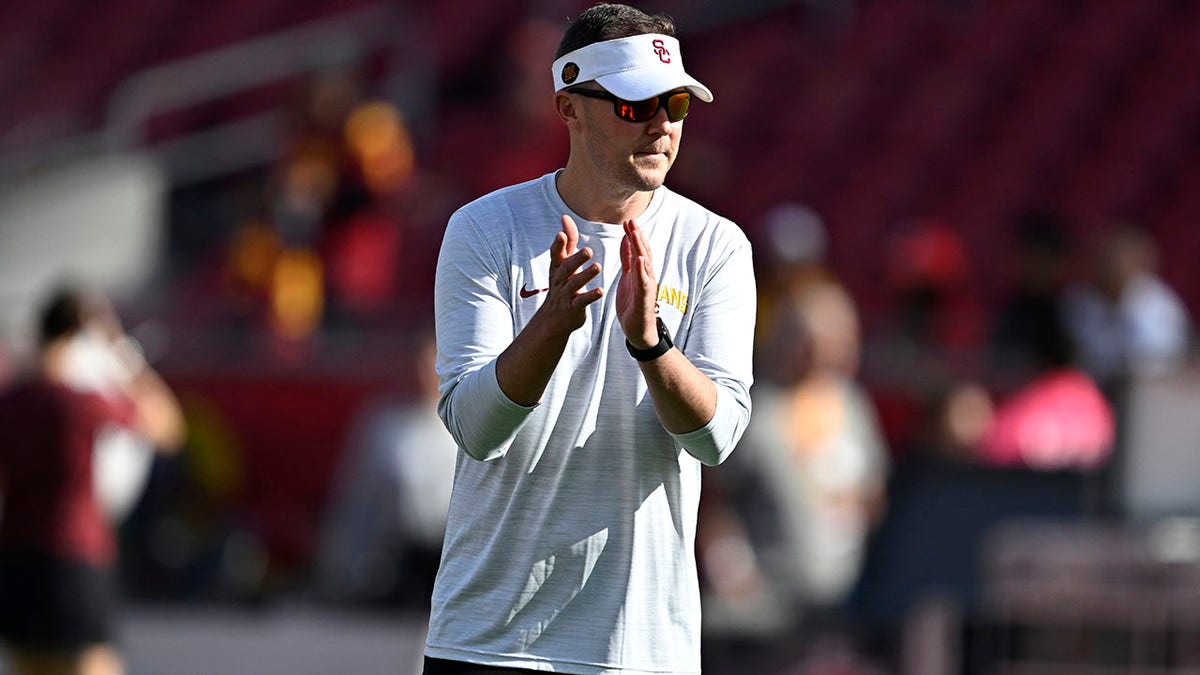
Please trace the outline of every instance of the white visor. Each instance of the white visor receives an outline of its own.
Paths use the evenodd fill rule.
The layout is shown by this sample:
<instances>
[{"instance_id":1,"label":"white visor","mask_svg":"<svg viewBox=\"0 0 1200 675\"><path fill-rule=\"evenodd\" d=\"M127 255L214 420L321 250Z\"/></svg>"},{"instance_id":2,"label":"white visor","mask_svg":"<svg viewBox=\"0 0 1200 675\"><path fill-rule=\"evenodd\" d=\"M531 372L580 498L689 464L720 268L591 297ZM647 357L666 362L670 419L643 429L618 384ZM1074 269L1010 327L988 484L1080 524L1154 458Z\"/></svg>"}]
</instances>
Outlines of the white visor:
<instances>
[{"instance_id":1,"label":"white visor","mask_svg":"<svg viewBox=\"0 0 1200 675\"><path fill-rule=\"evenodd\" d=\"M642 34L630 37L594 43L568 53L554 61L552 68L556 92L583 82L596 81L606 90L619 98L631 101L645 100L676 89L685 88L702 101L711 103L713 96L709 89L684 71L677 38L659 34Z\"/></svg>"}]
</instances>

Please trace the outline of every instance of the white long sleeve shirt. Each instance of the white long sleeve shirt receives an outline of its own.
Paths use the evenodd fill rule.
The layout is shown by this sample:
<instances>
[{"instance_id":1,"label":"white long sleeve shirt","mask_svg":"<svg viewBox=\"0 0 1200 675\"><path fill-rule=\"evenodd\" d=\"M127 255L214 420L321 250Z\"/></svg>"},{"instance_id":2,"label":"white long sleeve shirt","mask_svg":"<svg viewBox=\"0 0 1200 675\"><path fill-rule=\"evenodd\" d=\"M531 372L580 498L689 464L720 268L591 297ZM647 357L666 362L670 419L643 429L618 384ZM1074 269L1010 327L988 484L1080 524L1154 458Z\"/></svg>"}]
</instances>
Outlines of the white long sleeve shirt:
<instances>
[{"instance_id":1,"label":"white long sleeve shirt","mask_svg":"<svg viewBox=\"0 0 1200 675\"><path fill-rule=\"evenodd\" d=\"M700 606L694 547L701 464L720 464L736 444L749 421L752 349L756 297L750 245L737 226L661 186L638 222L649 242L659 280L659 313L683 354L717 385L717 404L713 420L693 433L671 434L660 425L637 362L629 356L615 306L623 226L587 221L570 210L558 194L553 174L492 193L463 207L450 219L439 256L435 293L441 416L460 447L441 566L435 586L426 653L432 657L500 666L569 673L698 673L700 669ZM604 286L606 295L589 306L584 326L572 333L539 405L524 408L508 399L496 383L495 362L547 297L550 244L561 228L561 215L572 215L580 230L579 247L591 246L603 272L587 287Z\"/></svg>"}]
</instances>

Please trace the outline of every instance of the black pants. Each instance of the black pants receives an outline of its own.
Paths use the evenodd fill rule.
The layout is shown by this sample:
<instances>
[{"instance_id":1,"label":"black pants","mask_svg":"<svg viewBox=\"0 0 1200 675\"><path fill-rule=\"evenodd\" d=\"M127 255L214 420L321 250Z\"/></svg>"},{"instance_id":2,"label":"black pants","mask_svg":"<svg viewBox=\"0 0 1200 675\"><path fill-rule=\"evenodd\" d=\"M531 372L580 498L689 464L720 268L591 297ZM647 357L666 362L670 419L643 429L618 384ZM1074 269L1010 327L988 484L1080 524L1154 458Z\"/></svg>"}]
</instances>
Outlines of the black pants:
<instances>
[{"instance_id":1,"label":"black pants","mask_svg":"<svg viewBox=\"0 0 1200 675\"><path fill-rule=\"evenodd\" d=\"M423 675L520 675L539 672L531 670L506 668L468 663L434 658L426 656L424 660L424 666Z\"/></svg>"}]
</instances>

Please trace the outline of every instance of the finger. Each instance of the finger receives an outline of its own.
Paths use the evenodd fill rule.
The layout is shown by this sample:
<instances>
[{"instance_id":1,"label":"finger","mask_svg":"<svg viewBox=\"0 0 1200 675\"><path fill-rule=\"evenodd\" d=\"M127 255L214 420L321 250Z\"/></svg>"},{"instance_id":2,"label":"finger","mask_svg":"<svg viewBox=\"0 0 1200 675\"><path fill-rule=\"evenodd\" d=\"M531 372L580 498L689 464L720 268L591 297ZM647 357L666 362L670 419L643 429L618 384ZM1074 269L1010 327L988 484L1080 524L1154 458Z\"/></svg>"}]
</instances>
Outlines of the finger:
<instances>
[{"instance_id":1,"label":"finger","mask_svg":"<svg viewBox=\"0 0 1200 675\"><path fill-rule=\"evenodd\" d=\"M630 219L625 224L626 231L631 238L634 252L636 255L650 257L650 251L648 242L644 236L644 233L634 220Z\"/></svg>"},{"instance_id":2,"label":"finger","mask_svg":"<svg viewBox=\"0 0 1200 675\"><path fill-rule=\"evenodd\" d=\"M640 294L644 296L649 294L651 287L654 283L652 275L648 273L646 262L643 257L639 256L635 258L632 270L632 275L635 281L635 287Z\"/></svg>"},{"instance_id":3,"label":"finger","mask_svg":"<svg viewBox=\"0 0 1200 675\"><path fill-rule=\"evenodd\" d=\"M579 292L583 287L597 277L601 271L601 264L595 263L574 274L564 282L563 289L574 293Z\"/></svg>"},{"instance_id":4,"label":"finger","mask_svg":"<svg viewBox=\"0 0 1200 675\"><path fill-rule=\"evenodd\" d=\"M578 251L573 255L563 258L557 266L552 266L551 273L551 285L555 285L562 284L574 274L583 265L594 256L591 247Z\"/></svg>"},{"instance_id":5,"label":"finger","mask_svg":"<svg viewBox=\"0 0 1200 675\"><path fill-rule=\"evenodd\" d=\"M566 255L571 255L575 253L578 242L578 229L574 221L569 215L563 214L562 219L562 231L566 238L566 247L564 250Z\"/></svg>"},{"instance_id":6,"label":"finger","mask_svg":"<svg viewBox=\"0 0 1200 675\"><path fill-rule=\"evenodd\" d=\"M564 276L569 276L594 256L593 250L589 247L586 247L563 260L560 268Z\"/></svg>"},{"instance_id":7,"label":"finger","mask_svg":"<svg viewBox=\"0 0 1200 675\"><path fill-rule=\"evenodd\" d=\"M625 236L624 240L628 240L630 252L630 265L636 264L636 258L642 254L639 233L635 223L631 220L625 220L624 225Z\"/></svg>"},{"instance_id":8,"label":"finger","mask_svg":"<svg viewBox=\"0 0 1200 675\"><path fill-rule=\"evenodd\" d=\"M573 309L582 309L598 300L604 295L604 288L595 288L586 292L577 294L572 300L571 305Z\"/></svg>"},{"instance_id":9,"label":"finger","mask_svg":"<svg viewBox=\"0 0 1200 675\"><path fill-rule=\"evenodd\" d=\"M566 259L563 263L552 275L551 286L567 288L571 292L577 291L580 286L595 275L588 276L582 283L574 283L575 277L589 268L580 269L593 256L590 247L585 249Z\"/></svg>"},{"instance_id":10,"label":"finger","mask_svg":"<svg viewBox=\"0 0 1200 675\"><path fill-rule=\"evenodd\" d=\"M629 272L633 261L632 244L627 234L621 241L620 250L621 267L623 273Z\"/></svg>"},{"instance_id":11,"label":"finger","mask_svg":"<svg viewBox=\"0 0 1200 675\"><path fill-rule=\"evenodd\" d=\"M567 237L561 232L556 234L550 248L551 258L551 268L553 269L560 266L566 256L564 252L567 241Z\"/></svg>"}]
</instances>

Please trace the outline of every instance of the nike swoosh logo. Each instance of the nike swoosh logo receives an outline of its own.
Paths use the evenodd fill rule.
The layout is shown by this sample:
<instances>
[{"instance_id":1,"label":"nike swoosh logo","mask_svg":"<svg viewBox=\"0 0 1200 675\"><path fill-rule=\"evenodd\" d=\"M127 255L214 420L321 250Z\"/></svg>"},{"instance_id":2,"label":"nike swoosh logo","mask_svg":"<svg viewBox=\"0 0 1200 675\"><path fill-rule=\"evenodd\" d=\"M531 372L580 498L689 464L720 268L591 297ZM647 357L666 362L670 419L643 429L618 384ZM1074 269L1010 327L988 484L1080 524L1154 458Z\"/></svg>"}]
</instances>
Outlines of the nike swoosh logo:
<instances>
[{"instance_id":1,"label":"nike swoosh logo","mask_svg":"<svg viewBox=\"0 0 1200 675\"><path fill-rule=\"evenodd\" d=\"M538 294L550 290L547 288L541 288L530 290L523 286L519 291L519 295L523 298L527 298L532 297Z\"/></svg>"}]
</instances>

